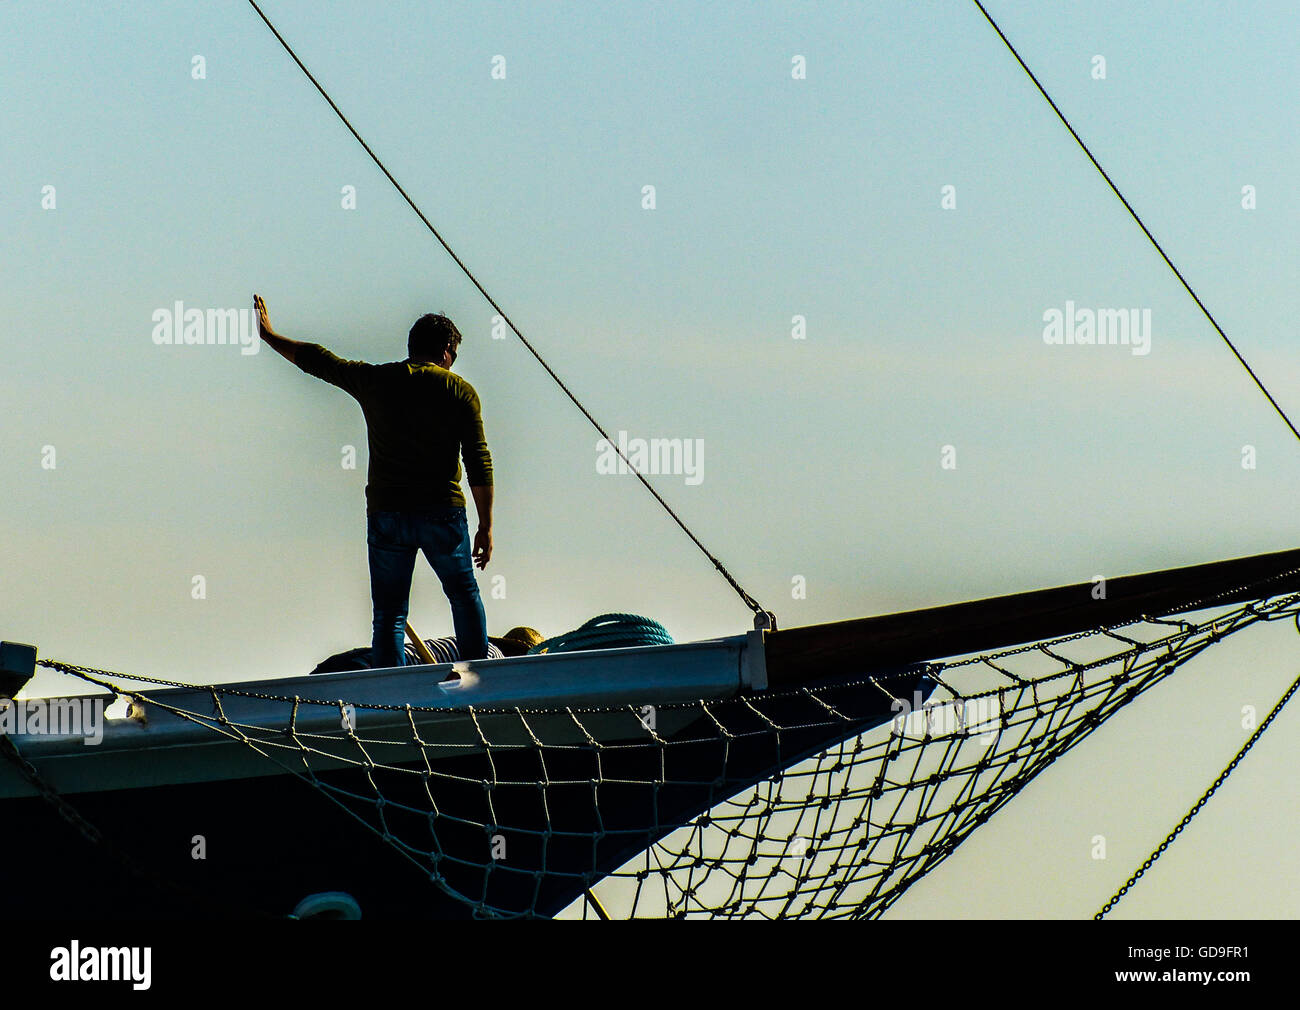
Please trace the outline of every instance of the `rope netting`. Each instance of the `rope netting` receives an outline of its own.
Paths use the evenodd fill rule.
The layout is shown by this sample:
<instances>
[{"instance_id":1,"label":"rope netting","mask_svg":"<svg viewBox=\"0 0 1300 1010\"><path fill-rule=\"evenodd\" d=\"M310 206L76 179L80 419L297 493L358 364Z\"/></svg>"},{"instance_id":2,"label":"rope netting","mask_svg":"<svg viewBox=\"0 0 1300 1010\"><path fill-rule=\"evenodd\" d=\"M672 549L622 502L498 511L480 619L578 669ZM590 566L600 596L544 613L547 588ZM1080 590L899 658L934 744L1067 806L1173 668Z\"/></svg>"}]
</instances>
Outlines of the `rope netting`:
<instances>
[{"instance_id":1,"label":"rope netting","mask_svg":"<svg viewBox=\"0 0 1300 1010\"><path fill-rule=\"evenodd\" d=\"M265 756L305 781L408 860L414 872L480 917L605 914L614 917L878 917L1039 774L1118 711L1211 645L1257 622L1300 617L1300 594L1207 611L1197 620L1152 618L1010 649L783 692L759 692L721 700L597 709L497 710L350 705L247 692L219 685L202 689L212 705L187 708L100 679L98 670L41 661L202 725ZM232 697L279 702L282 718L252 724L227 717ZM303 710L324 705L339 712L338 729L304 728Z\"/></svg>"},{"instance_id":2,"label":"rope netting","mask_svg":"<svg viewBox=\"0 0 1300 1010\"><path fill-rule=\"evenodd\" d=\"M921 706L904 706L887 727L852 736L723 803L609 875L595 892L608 908L619 894L631 915L875 918L884 912L1034 778L1113 715L1208 647L1258 621L1300 617L1300 597L1291 596L1219 612L1199 623L1156 619L1026 646L931 667L928 674L939 686Z\"/></svg>"}]
</instances>

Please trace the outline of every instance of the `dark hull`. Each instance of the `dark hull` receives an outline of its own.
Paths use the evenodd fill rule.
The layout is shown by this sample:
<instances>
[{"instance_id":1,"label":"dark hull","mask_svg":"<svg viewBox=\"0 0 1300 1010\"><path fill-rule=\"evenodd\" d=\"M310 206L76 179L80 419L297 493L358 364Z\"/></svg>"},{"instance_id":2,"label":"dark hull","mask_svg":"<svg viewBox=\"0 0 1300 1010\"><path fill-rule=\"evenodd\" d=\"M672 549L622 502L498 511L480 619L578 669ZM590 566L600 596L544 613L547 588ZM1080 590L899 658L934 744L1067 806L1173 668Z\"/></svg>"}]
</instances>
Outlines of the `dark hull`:
<instances>
[{"instance_id":1,"label":"dark hull","mask_svg":"<svg viewBox=\"0 0 1300 1010\"><path fill-rule=\"evenodd\" d=\"M714 805L800 759L881 723L894 716L883 692L847 686L818 691L844 717L828 720L825 708L801 693L749 698L765 720L739 698L709 705L730 736L704 717L685 727L664 745L509 748L439 761L431 779L398 768L319 772L321 788L293 774L71 795L67 800L106 840L94 845L39 796L7 800L0 855L7 870L6 898L30 918L232 918L287 915L308 894L341 890L356 899L366 919L468 918L479 901L507 915L554 915L607 873ZM901 698L934 686L917 671L893 678L890 690ZM366 825L384 830L417 851L405 854ZM203 836L207 858L192 859L195 836ZM369 775L387 801L380 811ZM494 837L506 855L492 859ZM431 797L440 814L431 824ZM784 728L775 734L767 718Z\"/></svg>"}]
</instances>

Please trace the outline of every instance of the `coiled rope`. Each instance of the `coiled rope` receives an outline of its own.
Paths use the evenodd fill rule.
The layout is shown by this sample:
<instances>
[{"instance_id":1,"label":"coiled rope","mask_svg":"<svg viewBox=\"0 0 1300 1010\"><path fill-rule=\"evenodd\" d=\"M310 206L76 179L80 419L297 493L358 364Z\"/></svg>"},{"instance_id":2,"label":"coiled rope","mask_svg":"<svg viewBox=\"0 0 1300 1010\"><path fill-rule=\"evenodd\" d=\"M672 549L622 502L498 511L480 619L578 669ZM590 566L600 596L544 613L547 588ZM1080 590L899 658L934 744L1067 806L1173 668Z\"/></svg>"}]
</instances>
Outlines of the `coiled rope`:
<instances>
[{"instance_id":1,"label":"coiled rope","mask_svg":"<svg viewBox=\"0 0 1300 1010\"><path fill-rule=\"evenodd\" d=\"M593 618L574 630L543 641L530 649L529 654L539 654L652 645L673 645L674 640L662 624L652 619L637 615L622 613L610 613Z\"/></svg>"}]
</instances>

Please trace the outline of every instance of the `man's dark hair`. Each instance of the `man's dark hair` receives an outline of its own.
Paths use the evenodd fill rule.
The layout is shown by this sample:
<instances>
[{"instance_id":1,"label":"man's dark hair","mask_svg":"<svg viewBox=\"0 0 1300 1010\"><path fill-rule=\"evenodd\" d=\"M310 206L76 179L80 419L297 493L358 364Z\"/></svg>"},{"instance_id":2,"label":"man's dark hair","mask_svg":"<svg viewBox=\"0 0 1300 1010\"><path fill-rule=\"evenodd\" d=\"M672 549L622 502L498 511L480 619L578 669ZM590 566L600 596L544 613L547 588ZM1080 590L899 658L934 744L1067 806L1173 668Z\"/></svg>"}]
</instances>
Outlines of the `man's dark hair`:
<instances>
[{"instance_id":1,"label":"man's dark hair","mask_svg":"<svg viewBox=\"0 0 1300 1010\"><path fill-rule=\"evenodd\" d=\"M450 350L454 353L462 339L460 332L451 320L442 314L426 314L417 319L408 333L408 355L410 359L431 360L436 361L441 359L445 351Z\"/></svg>"}]
</instances>

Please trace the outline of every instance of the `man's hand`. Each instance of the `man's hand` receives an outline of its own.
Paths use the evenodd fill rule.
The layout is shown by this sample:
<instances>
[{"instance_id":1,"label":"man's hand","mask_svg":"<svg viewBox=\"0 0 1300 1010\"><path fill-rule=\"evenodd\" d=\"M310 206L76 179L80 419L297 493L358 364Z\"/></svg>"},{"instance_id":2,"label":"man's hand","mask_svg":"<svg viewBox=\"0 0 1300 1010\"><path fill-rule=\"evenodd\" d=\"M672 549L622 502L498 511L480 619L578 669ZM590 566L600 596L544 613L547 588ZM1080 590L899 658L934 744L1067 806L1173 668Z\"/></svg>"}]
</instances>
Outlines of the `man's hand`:
<instances>
[{"instance_id":1,"label":"man's hand","mask_svg":"<svg viewBox=\"0 0 1300 1010\"><path fill-rule=\"evenodd\" d=\"M259 334L264 340L268 335L273 336L277 335L270 325L268 313L264 302L260 295L254 293L253 300L255 309L258 315L258 330Z\"/></svg>"},{"instance_id":2,"label":"man's hand","mask_svg":"<svg viewBox=\"0 0 1300 1010\"><path fill-rule=\"evenodd\" d=\"M259 335L267 344L292 363L296 363L296 348L300 345L299 341L292 340L276 333L271 327L266 307L264 302L260 295L254 294L253 298L255 310L258 316L258 329Z\"/></svg>"},{"instance_id":3,"label":"man's hand","mask_svg":"<svg viewBox=\"0 0 1300 1010\"><path fill-rule=\"evenodd\" d=\"M480 570L485 569L491 557L493 544L491 529L480 526L477 531L474 539L473 554L474 562Z\"/></svg>"},{"instance_id":4,"label":"man's hand","mask_svg":"<svg viewBox=\"0 0 1300 1010\"><path fill-rule=\"evenodd\" d=\"M486 485L471 485L471 490L478 516L478 529L474 540L473 555L474 562L480 570L485 569L492 554L492 515L494 488L490 483Z\"/></svg>"}]
</instances>

